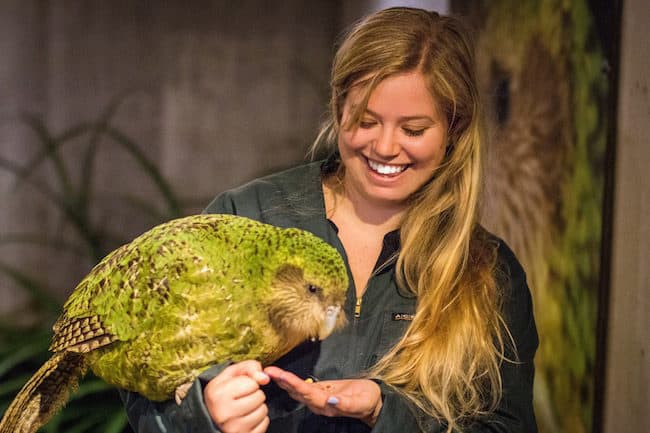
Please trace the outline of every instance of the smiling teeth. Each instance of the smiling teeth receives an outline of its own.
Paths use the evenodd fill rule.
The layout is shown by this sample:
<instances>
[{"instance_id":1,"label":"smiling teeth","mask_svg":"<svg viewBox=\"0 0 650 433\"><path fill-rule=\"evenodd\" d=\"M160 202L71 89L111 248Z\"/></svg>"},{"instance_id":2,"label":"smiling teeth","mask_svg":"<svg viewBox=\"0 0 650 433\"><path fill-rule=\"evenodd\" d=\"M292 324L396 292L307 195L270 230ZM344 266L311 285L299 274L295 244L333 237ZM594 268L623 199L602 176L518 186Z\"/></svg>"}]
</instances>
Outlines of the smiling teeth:
<instances>
[{"instance_id":1,"label":"smiling teeth","mask_svg":"<svg viewBox=\"0 0 650 433\"><path fill-rule=\"evenodd\" d=\"M407 165L386 165L375 162L371 160L368 160L368 163L371 169L381 174L386 174L384 175L401 173L403 171L407 168Z\"/></svg>"}]
</instances>

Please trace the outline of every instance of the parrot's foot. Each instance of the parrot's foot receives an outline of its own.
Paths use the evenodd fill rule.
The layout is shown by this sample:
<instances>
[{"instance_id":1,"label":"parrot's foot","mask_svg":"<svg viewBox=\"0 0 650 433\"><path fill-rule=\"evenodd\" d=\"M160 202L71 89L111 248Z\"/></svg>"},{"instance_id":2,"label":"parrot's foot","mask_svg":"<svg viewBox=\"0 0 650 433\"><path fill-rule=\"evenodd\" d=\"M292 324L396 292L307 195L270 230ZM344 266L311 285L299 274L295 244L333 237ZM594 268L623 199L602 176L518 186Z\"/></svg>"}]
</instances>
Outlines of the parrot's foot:
<instances>
[{"instance_id":1,"label":"parrot's foot","mask_svg":"<svg viewBox=\"0 0 650 433\"><path fill-rule=\"evenodd\" d=\"M178 405L180 405L182 401L187 395L193 383L194 382L189 382L184 384L183 384L178 387L175 392L175 400Z\"/></svg>"}]
</instances>

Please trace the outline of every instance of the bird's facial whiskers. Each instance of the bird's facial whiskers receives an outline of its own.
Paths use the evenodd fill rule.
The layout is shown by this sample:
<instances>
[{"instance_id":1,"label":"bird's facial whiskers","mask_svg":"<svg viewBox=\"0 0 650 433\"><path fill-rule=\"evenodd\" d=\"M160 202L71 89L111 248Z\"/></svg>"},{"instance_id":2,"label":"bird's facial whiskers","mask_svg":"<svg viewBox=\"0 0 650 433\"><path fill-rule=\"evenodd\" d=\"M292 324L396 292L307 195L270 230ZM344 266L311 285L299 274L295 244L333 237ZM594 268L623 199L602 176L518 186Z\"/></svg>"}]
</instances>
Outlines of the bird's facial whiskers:
<instances>
[{"instance_id":1,"label":"bird's facial whiskers","mask_svg":"<svg viewBox=\"0 0 650 433\"><path fill-rule=\"evenodd\" d=\"M270 321L283 341L291 339L300 339L297 343L307 340L315 341L325 339L336 330L340 328L346 324L345 314L340 314L342 308L343 296L333 296L328 294L333 292L330 287L322 287L311 278L307 278L300 267L289 265L285 265L278 270L272 283L275 287L273 299L269 300L268 308Z\"/></svg>"},{"instance_id":2,"label":"bird's facial whiskers","mask_svg":"<svg viewBox=\"0 0 650 433\"><path fill-rule=\"evenodd\" d=\"M345 321L345 316L340 314L341 309L341 305L328 305L325 311L325 315L324 319L321 324L319 332L319 339L322 340L326 338L333 332L344 325ZM340 320L342 316L343 320Z\"/></svg>"}]
</instances>

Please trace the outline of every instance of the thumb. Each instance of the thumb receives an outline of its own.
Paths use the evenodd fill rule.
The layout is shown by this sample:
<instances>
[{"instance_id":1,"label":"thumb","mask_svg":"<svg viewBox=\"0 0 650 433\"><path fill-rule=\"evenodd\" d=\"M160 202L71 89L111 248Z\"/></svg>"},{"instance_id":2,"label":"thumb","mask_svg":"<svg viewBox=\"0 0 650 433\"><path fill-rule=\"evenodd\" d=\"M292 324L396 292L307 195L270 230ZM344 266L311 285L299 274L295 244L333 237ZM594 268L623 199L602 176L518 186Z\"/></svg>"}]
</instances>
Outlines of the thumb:
<instances>
[{"instance_id":1,"label":"thumb","mask_svg":"<svg viewBox=\"0 0 650 433\"><path fill-rule=\"evenodd\" d=\"M248 376L260 385L265 385L269 383L270 379L268 375L264 373L261 365L258 361L252 360L246 360L230 365L219 375L221 379L227 380L239 376Z\"/></svg>"}]
</instances>

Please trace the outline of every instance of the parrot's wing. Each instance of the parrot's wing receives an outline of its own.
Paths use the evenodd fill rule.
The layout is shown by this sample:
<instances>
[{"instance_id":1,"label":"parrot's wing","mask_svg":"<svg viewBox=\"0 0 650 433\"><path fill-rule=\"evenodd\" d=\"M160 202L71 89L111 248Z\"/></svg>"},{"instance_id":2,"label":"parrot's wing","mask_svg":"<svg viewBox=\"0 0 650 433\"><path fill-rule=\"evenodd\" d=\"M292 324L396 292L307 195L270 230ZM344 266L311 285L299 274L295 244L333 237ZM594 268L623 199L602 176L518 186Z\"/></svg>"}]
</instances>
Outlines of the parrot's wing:
<instances>
[{"instance_id":1,"label":"parrot's wing","mask_svg":"<svg viewBox=\"0 0 650 433\"><path fill-rule=\"evenodd\" d=\"M214 258L206 259L205 254L206 245L213 249L218 248L219 239L213 236L206 242L210 228L223 223L222 217L201 215L173 221L155 228L109 254L80 282L64 305L63 313L54 326L53 351L67 350L85 352L105 345L117 340L128 341L139 336L164 309L172 308L176 310L184 308L187 300L214 292L215 288L227 288L223 281L228 273L222 269L215 270ZM183 305L169 305L178 302Z\"/></svg>"},{"instance_id":2,"label":"parrot's wing","mask_svg":"<svg viewBox=\"0 0 650 433\"><path fill-rule=\"evenodd\" d=\"M168 279L165 274L165 266L156 266L155 261L143 243L134 241L117 249L104 258L79 284L65 303L62 314L53 327L54 335L50 350L55 352L66 350L84 353L111 343L116 340L128 341L138 329L139 322L147 316L156 314L157 310L163 306L169 295ZM182 256L177 257L182 262ZM143 314L143 307L147 314Z\"/></svg>"}]
</instances>

